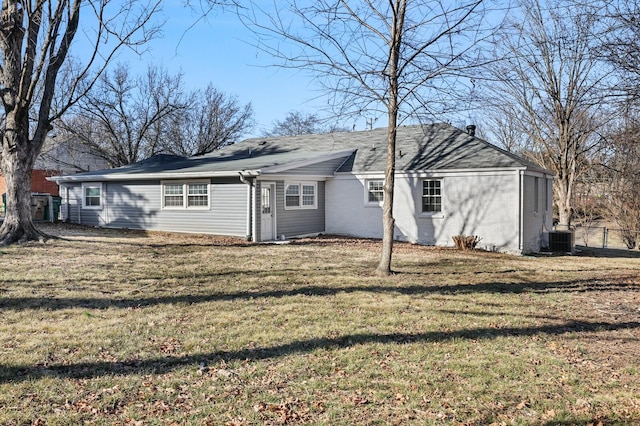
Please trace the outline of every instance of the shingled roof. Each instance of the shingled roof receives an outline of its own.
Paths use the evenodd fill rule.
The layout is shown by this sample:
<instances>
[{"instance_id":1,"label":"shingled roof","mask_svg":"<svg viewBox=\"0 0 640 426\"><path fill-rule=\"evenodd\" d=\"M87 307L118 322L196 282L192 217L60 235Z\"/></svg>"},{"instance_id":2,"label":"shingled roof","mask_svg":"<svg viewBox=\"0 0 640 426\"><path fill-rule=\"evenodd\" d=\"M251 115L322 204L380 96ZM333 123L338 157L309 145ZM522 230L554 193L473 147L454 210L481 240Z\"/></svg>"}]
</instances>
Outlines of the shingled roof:
<instances>
[{"instance_id":1,"label":"shingled roof","mask_svg":"<svg viewBox=\"0 0 640 426\"><path fill-rule=\"evenodd\" d=\"M257 175L268 172L270 168L288 166L295 167L301 164L342 156L345 160L335 173L356 173L379 172L385 170L387 131L386 127L366 131L249 139L202 156L188 158L168 155L161 155L124 167L55 178L58 182L71 181L85 181L91 179L118 179L150 177L160 177L220 175L237 175L240 171ZM396 156L396 172L478 169L521 168L545 172L540 167L448 124L438 123L429 125L402 126L397 129Z\"/></svg>"}]
</instances>

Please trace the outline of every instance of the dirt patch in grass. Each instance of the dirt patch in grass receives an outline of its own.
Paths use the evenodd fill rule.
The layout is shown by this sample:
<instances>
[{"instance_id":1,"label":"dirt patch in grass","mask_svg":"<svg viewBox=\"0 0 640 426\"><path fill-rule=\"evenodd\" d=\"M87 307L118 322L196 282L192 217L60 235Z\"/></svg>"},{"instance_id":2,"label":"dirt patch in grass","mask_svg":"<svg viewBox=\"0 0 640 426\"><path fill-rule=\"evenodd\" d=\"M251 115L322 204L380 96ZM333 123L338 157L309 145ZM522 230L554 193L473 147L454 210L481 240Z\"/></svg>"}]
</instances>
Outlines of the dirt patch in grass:
<instances>
[{"instance_id":1,"label":"dirt patch in grass","mask_svg":"<svg viewBox=\"0 0 640 426\"><path fill-rule=\"evenodd\" d=\"M397 274L381 279L373 271L378 262L379 241L331 237L309 238L282 245L252 244L232 238L87 228L67 225L46 225L46 232L62 237L45 243L0 249L0 424L353 424L634 424L640 421L640 282L640 260L636 257L596 256L524 257L396 244L393 267Z\"/></svg>"}]
</instances>

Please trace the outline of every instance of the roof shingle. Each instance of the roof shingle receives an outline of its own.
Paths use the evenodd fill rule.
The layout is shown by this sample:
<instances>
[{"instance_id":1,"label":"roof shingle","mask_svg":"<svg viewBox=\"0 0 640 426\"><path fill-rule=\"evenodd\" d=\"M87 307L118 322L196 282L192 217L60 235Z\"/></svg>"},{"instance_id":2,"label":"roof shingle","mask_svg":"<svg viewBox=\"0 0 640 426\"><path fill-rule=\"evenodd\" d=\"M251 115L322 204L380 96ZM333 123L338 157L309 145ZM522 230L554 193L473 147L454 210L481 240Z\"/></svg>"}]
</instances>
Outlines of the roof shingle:
<instances>
[{"instance_id":1,"label":"roof shingle","mask_svg":"<svg viewBox=\"0 0 640 426\"><path fill-rule=\"evenodd\" d=\"M158 156L127 166L114 169L83 173L70 180L84 180L92 177L133 178L137 175L191 173L235 174L245 170L259 171L271 167L291 165L343 152L346 160L336 172L360 173L385 171L386 161L387 128L380 128L364 131L249 139L202 156L188 158L165 155ZM422 171L509 168L524 168L540 171L545 171L536 165L452 126L443 122L429 125L402 126L397 129L396 146L396 171Z\"/></svg>"}]
</instances>

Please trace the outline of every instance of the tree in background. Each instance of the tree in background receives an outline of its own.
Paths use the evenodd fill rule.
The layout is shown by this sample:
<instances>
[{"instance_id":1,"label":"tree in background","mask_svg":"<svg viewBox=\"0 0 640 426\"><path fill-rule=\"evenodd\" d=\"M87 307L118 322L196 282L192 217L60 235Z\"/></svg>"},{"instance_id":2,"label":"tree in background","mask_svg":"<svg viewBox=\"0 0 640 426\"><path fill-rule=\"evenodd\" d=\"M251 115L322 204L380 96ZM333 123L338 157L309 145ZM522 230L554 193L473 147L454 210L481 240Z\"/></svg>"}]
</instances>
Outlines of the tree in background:
<instances>
[{"instance_id":1,"label":"tree in background","mask_svg":"<svg viewBox=\"0 0 640 426\"><path fill-rule=\"evenodd\" d=\"M383 209L383 237L381 257L377 270L380 275L390 275L394 234L393 202L395 173L396 129L407 118L441 117L443 113L454 111L459 105L456 100L467 102L460 78L478 64L477 46L483 36L482 25L487 11L483 0L447 1L368 0L364 1L318 0L301 5L296 2L274 3L276 9L264 9L255 2L247 9L241 12L243 20L256 32L258 46L279 60L280 66L299 70L312 74L316 82L330 95L329 104L335 116L345 118L374 113L386 116L388 130Z\"/></svg>"},{"instance_id":2,"label":"tree in background","mask_svg":"<svg viewBox=\"0 0 640 426\"><path fill-rule=\"evenodd\" d=\"M620 122L608 136L608 143L607 157L603 162L605 175L609 184L607 200L609 205L607 210L609 218L621 229L623 242L631 249L637 246L640 235L640 148L640 115L637 111L627 110L622 115Z\"/></svg>"},{"instance_id":3,"label":"tree in background","mask_svg":"<svg viewBox=\"0 0 640 426\"><path fill-rule=\"evenodd\" d=\"M602 61L595 55L600 42L595 32L599 30L599 10L587 4L570 1L520 0L509 22L497 36L494 53L495 62L490 68L490 76L493 81L488 87L487 105L494 109L494 117L509 117L509 125L524 137L515 140L523 146L509 148L519 151L537 164L554 172L555 176L553 189L559 214L559 225L568 227L571 223L573 192L576 181L589 162L589 156L598 149L601 141L597 131L608 118L602 110L606 93L602 90L607 72ZM498 123L487 128L498 127L503 123Z\"/></svg>"},{"instance_id":4,"label":"tree in background","mask_svg":"<svg viewBox=\"0 0 640 426\"><path fill-rule=\"evenodd\" d=\"M612 90L621 92L631 98L637 98L640 94L640 85L637 81L640 77L640 0L616 0L608 3L608 10L606 14L610 19L608 20L609 26L602 48L598 50L599 54L614 65L613 69L623 76Z\"/></svg>"},{"instance_id":5,"label":"tree in background","mask_svg":"<svg viewBox=\"0 0 640 426\"><path fill-rule=\"evenodd\" d=\"M263 136L269 137L276 136L292 136L310 134L332 133L338 131L347 131L347 129L336 126L326 126L320 118L315 114L307 114L297 111L290 111L283 120L274 121L271 130L263 132Z\"/></svg>"},{"instance_id":6,"label":"tree in background","mask_svg":"<svg viewBox=\"0 0 640 426\"><path fill-rule=\"evenodd\" d=\"M172 115L165 127L166 131L163 137L162 148L164 152L185 156L203 155L237 142L252 129L254 124L253 115L253 109L251 103L242 106L236 97L227 95L210 85L204 90L197 90L188 97L187 107Z\"/></svg>"},{"instance_id":7,"label":"tree in background","mask_svg":"<svg viewBox=\"0 0 640 426\"><path fill-rule=\"evenodd\" d=\"M144 75L132 76L127 65L120 64L110 71L103 74L98 81L57 124L66 133L74 136L91 152L107 161L113 167L128 165L162 152L164 139L164 130L172 116L186 111L187 103L181 75L170 75L165 69L150 65Z\"/></svg>"},{"instance_id":8,"label":"tree in background","mask_svg":"<svg viewBox=\"0 0 640 426\"><path fill-rule=\"evenodd\" d=\"M126 46L134 48L141 45L156 34L158 27L151 19L160 6L160 1L122 0L118 1L66 0L3 0L0 15L0 89L4 111L4 119L0 124L0 134L2 138L1 167L6 180L6 215L0 229L0 245L7 245L18 241L37 240L45 237L33 225L31 213L31 171L47 135L53 128L52 123L80 99L104 70L118 50ZM65 91L57 91L58 76L67 61L71 45L79 32L86 37L88 51L84 61L67 68ZM81 28L81 15L85 15L87 27Z\"/></svg>"},{"instance_id":9,"label":"tree in background","mask_svg":"<svg viewBox=\"0 0 640 426\"><path fill-rule=\"evenodd\" d=\"M166 153L183 156L202 155L236 142L251 128L253 113L251 105L240 106L236 98L224 94L212 86L189 93L184 92L181 74L171 75L163 68L151 65L143 75L132 76L128 65L119 65L111 72L107 72L84 98L57 123L67 135L72 135L84 145L87 151L106 160L112 168L134 163L161 153Z\"/></svg>"},{"instance_id":10,"label":"tree in background","mask_svg":"<svg viewBox=\"0 0 640 426\"><path fill-rule=\"evenodd\" d=\"M640 235L640 204L637 197L640 192L640 116L637 99L640 95L640 26L640 2L635 0L609 2L607 16L611 17L610 26L601 53L613 66L619 77L619 84L612 88L613 93L619 94L622 100L618 108L618 118L607 134L608 145L607 156L603 162L605 173L610 185L608 200L609 204L609 217L622 231L622 238L627 247L632 248L638 246Z\"/></svg>"}]
</instances>

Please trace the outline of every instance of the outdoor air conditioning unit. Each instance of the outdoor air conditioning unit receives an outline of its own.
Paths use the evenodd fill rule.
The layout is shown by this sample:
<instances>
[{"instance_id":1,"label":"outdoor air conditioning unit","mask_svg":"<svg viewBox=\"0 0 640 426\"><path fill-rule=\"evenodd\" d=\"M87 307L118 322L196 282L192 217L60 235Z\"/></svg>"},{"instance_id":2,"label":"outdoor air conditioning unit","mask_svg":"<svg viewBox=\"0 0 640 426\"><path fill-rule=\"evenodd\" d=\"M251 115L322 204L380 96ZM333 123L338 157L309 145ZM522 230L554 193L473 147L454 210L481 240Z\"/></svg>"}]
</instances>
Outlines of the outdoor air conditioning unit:
<instances>
[{"instance_id":1,"label":"outdoor air conditioning unit","mask_svg":"<svg viewBox=\"0 0 640 426\"><path fill-rule=\"evenodd\" d=\"M574 246L574 236L573 231L549 231L549 250L553 252L564 252L566 253L573 252Z\"/></svg>"}]
</instances>

